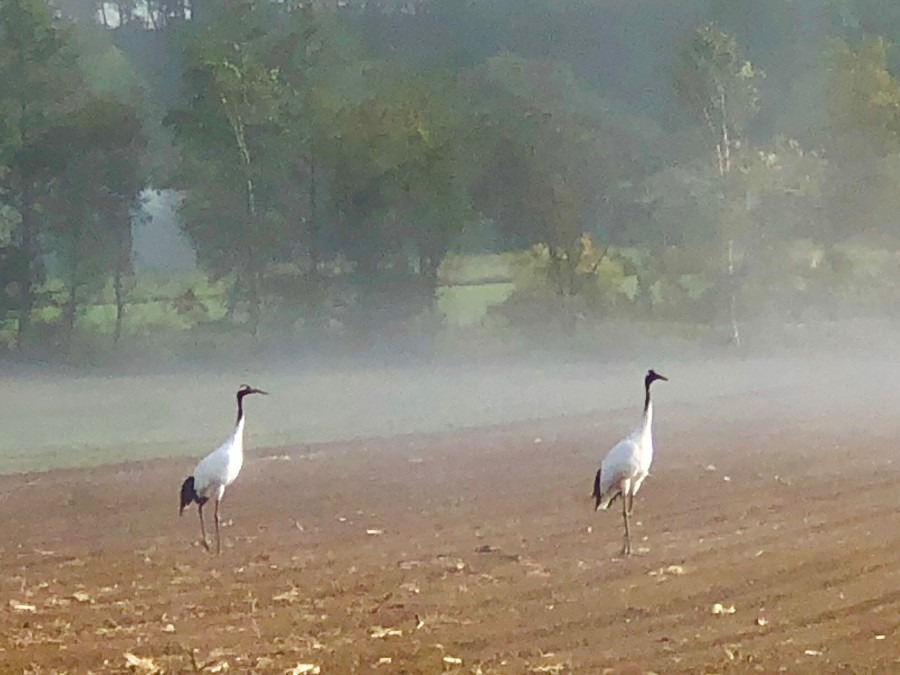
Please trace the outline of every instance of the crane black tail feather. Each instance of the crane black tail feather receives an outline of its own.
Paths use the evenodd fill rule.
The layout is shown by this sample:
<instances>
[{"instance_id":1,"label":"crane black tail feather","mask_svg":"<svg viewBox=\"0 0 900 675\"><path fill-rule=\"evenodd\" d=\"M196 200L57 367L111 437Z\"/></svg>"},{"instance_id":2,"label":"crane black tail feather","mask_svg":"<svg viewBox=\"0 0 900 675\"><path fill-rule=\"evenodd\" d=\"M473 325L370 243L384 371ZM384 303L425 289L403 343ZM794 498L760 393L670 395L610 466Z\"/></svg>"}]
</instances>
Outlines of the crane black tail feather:
<instances>
[{"instance_id":1,"label":"crane black tail feather","mask_svg":"<svg viewBox=\"0 0 900 675\"><path fill-rule=\"evenodd\" d=\"M190 505L193 502L200 503L200 498L195 489L194 478L193 476L189 476L183 483L181 489L180 505L179 514L181 515L186 507Z\"/></svg>"},{"instance_id":2,"label":"crane black tail feather","mask_svg":"<svg viewBox=\"0 0 900 675\"><path fill-rule=\"evenodd\" d=\"M595 478L594 482L594 486L592 495L595 500L595 510L599 509L602 500L601 491L601 473L602 469L598 469Z\"/></svg>"}]
</instances>

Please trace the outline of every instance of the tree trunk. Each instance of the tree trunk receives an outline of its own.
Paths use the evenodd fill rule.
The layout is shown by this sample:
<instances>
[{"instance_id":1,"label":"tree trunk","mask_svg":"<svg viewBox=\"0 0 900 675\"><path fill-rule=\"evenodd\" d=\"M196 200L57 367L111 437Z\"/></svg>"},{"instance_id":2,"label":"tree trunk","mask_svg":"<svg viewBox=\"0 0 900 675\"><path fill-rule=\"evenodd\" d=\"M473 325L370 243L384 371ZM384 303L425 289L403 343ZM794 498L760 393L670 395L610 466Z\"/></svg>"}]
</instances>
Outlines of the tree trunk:
<instances>
[{"instance_id":1,"label":"tree trunk","mask_svg":"<svg viewBox=\"0 0 900 675\"><path fill-rule=\"evenodd\" d=\"M221 100L229 120L240 155L245 179L248 221L249 225L247 236L248 241L252 239L255 234L254 230L258 227L258 214L256 202L255 186L251 170L252 163L251 156L246 140L244 124L241 115L230 107L226 98L222 96ZM247 286L251 335L257 339L261 312L260 295L260 275L257 267L258 263L253 246L248 243L246 251L247 277Z\"/></svg>"},{"instance_id":2,"label":"tree trunk","mask_svg":"<svg viewBox=\"0 0 900 675\"><path fill-rule=\"evenodd\" d=\"M77 305L77 285L76 276L73 270L70 280L69 295L63 311L64 347L64 353L70 354L73 341L75 326L75 320Z\"/></svg>"},{"instance_id":3,"label":"tree trunk","mask_svg":"<svg viewBox=\"0 0 900 675\"><path fill-rule=\"evenodd\" d=\"M126 293L124 283L126 278L132 274L131 259L132 240L130 219L128 209L124 208L120 215L121 221L116 229L119 239L116 254L116 262L113 279L116 304L116 317L114 333L114 345L118 345L121 339L126 309Z\"/></svg>"},{"instance_id":4,"label":"tree trunk","mask_svg":"<svg viewBox=\"0 0 900 675\"><path fill-rule=\"evenodd\" d=\"M726 100L724 92L721 88L719 94L719 103L721 114L721 120L720 139L716 147L719 172L720 176L726 176L730 173L731 167L731 141L727 123L726 106Z\"/></svg>"},{"instance_id":5,"label":"tree trunk","mask_svg":"<svg viewBox=\"0 0 900 675\"><path fill-rule=\"evenodd\" d=\"M69 291L67 300L63 310L62 325L64 332L64 350L67 355L71 352L75 328L77 305L77 296L79 269L80 239L80 230L76 225L71 232L71 264L69 276Z\"/></svg>"},{"instance_id":6,"label":"tree trunk","mask_svg":"<svg viewBox=\"0 0 900 675\"><path fill-rule=\"evenodd\" d=\"M258 333L261 313L260 290L260 280L253 248L248 246L247 252L248 260L247 288L248 300L248 312L250 320L250 328L251 334L254 339L258 339Z\"/></svg>"},{"instance_id":7,"label":"tree trunk","mask_svg":"<svg viewBox=\"0 0 900 675\"><path fill-rule=\"evenodd\" d=\"M252 245L247 245L247 285L251 335L254 339L258 338L258 331L261 313L260 290L260 276L256 254ZM257 214L255 204L255 197L253 181L248 176L247 180L248 192L248 202L251 228L255 228L257 224Z\"/></svg>"},{"instance_id":8,"label":"tree trunk","mask_svg":"<svg viewBox=\"0 0 900 675\"><path fill-rule=\"evenodd\" d=\"M726 204L731 200L729 187L727 181L732 168L731 153L732 140L728 128L727 104L724 90L720 87L718 104L721 117L721 127L719 133L719 140L716 146L718 172L723 181L726 200ZM741 338L737 312L737 295L738 291L735 274L734 237L729 236L727 247L726 262L727 266L729 293L729 315L731 332L730 341L734 346L740 348L741 344Z\"/></svg>"},{"instance_id":9,"label":"tree trunk","mask_svg":"<svg viewBox=\"0 0 900 675\"><path fill-rule=\"evenodd\" d=\"M741 337L736 308L737 302L737 286L735 274L734 253L733 239L729 239L727 255L729 282L729 304L731 328L731 341L734 346L740 348L741 346Z\"/></svg>"},{"instance_id":10,"label":"tree trunk","mask_svg":"<svg viewBox=\"0 0 900 675\"><path fill-rule=\"evenodd\" d=\"M321 248L321 233L322 227L318 205L318 177L315 151L311 149L308 157L309 175L307 183L307 191L309 220L306 232L310 262L309 277L310 287L309 292L311 300L307 306L306 313L316 331L321 329L326 314L323 303L323 292L326 282L321 273L321 266L323 255Z\"/></svg>"},{"instance_id":11,"label":"tree trunk","mask_svg":"<svg viewBox=\"0 0 900 675\"><path fill-rule=\"evenodd\" d=\"M116 304L116 316L113 340L114 345L118 345L121 338L123 325L125 314L125 295L123 285L123 277L122 270L117 266L113 280Z\"/></svg>"},{"instance_id":12,"label":"tree trunk","mask_svg":"<svg viewBox=\"0 0 900 675\"><path fill-rule=\"evenodd\" d=\"M35 302L35 291L38 253L37 248L37 229L34 190L30 180L26 178L23 182L21 197L21 222L20 226L21 238L21 248L26 258L27 264L27 272L21 293L21 304L19 310L16 340L16 347L19 352L23 351L31 328L31 318Z\"/></svg>"},{"instance_id":13,"label":"tree trunk","mask_svg":"<svg viewBox=\"0 0 900 675\"><path fill-rule=\"evenodd\" d=\"M241 275L238 273L235 277L229 288L226 299L226 309L225 320L232 320L238 304L241 288Z\"/></svg>"},{"instance_id":14,"label":"tree trunk","mask_svg":"<svg viewBox=\"0 0 900 675\"><path fill-rule=\"evenodd\" d=\"M310 214L308 231L309 243L309 251L312 275L318 278L321 259L320 243L319 241L320 235L320 228L321 224L318 219L317 198L317 179L315 155L310 152L309 169L310 174L308 184L309 214Z\"/></svg>"}]
</instances>

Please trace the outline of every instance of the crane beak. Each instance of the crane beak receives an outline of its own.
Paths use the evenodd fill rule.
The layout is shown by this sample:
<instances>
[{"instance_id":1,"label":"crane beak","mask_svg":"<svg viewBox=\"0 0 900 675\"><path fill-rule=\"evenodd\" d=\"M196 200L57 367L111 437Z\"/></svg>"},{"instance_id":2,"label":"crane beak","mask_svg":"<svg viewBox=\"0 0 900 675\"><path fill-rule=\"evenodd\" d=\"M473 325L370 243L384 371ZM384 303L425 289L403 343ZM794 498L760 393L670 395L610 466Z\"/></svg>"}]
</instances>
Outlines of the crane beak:
<instances>
[{"instance_id":1,"label":"crane beak","mask_svg":"<svg viewBox=\"0 0 900 675\"><path fill-rule=\"evenodd\" d=\"M266 395L268 395L268 392L265 391L260 389L254 389L250 392L252 393L256 393Z\"/></svg>"}]
</instances>

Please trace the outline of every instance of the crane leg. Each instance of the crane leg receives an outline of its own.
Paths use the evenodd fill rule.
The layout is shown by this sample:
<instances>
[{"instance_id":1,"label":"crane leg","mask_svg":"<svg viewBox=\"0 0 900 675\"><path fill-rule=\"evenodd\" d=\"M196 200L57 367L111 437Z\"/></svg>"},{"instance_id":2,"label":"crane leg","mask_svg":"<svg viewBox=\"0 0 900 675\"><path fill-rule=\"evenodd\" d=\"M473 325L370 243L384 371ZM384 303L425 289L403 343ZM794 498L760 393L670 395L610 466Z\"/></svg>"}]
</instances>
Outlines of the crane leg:
<instances>
[{"instance_id":1,"label":"crane leg","mask_svg":"<svg viewBox=\"0 0 900 675\"><path fill-rule=\"evenodd\" d=\"M626 556L631 555L630 527L629 520L630 511L628 508L628 493L622 495L623 515L625 533L624 544L622 554Z\"/></svg>"},{"instance_id":2,"label":"crane leg","mask_svg":"<svg viewBox=\"0 0 900 675\"><path fill-rule=\"evenodd\" d=\"M216 540L216 553L220 555L221 549L220 543L219 524L219 506L220 500L217 498L215 502L214 518L215 522Z\"/></svg>"},{"instance_id":3,"label":"crane leg","mask_svg":"<svg viewBox=\"0 0 900 675\"><path fill-rule=\"evenodd\" d=\"M205 502L200 502L198 509L200 521L202 540L203 545L206 550L209 551L209 546L207 540L205 529L205 525L203 517L203 506Z\"/></svg>"}]
</instances>

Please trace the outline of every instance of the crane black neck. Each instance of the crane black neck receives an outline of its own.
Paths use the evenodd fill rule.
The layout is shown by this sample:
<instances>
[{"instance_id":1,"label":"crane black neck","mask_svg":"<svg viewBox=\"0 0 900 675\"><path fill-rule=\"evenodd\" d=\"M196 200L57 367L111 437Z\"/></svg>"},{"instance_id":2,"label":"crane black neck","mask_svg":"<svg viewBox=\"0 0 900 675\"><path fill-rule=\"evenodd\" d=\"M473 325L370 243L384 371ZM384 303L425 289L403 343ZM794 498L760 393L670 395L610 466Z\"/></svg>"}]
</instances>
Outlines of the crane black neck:
<instances>
[{"instance_id":1,"label":"crane black neck","mask_svg":"<svg viewBox=\"0 0 900 675\"><path fill-rule=\"evenodd\" d=\"M645 384L645 396L644 413L647 414L650 408L651 401L650 388L653 382L657 380L667 380L667 378L656 373L652 370L649 370L644 380Z\"/></svg>"},{"instance_id":2,"label":"crane black neck","mask_svg":"<svg viewBox=\"0 0 900 675\"><path fill-rule=\"evenodd\" d=\"M238 407L237 415L236 424L240 423L240 422L244 415L243 408L243 399L249 392L244 390L240 390L237 394L237 409Z\"/></svg>"},{"instance_id":3,"label":"crane black neck","mask_svg":"<svg viewBox=\"0 0 900 675\"><path fill-rule=\"evenodd\" d=\"M645 379L645 394L644 413L646 414L650 408L651 398L650 389L654 379L648 375Z\"/></svg>"}]
</instances>

